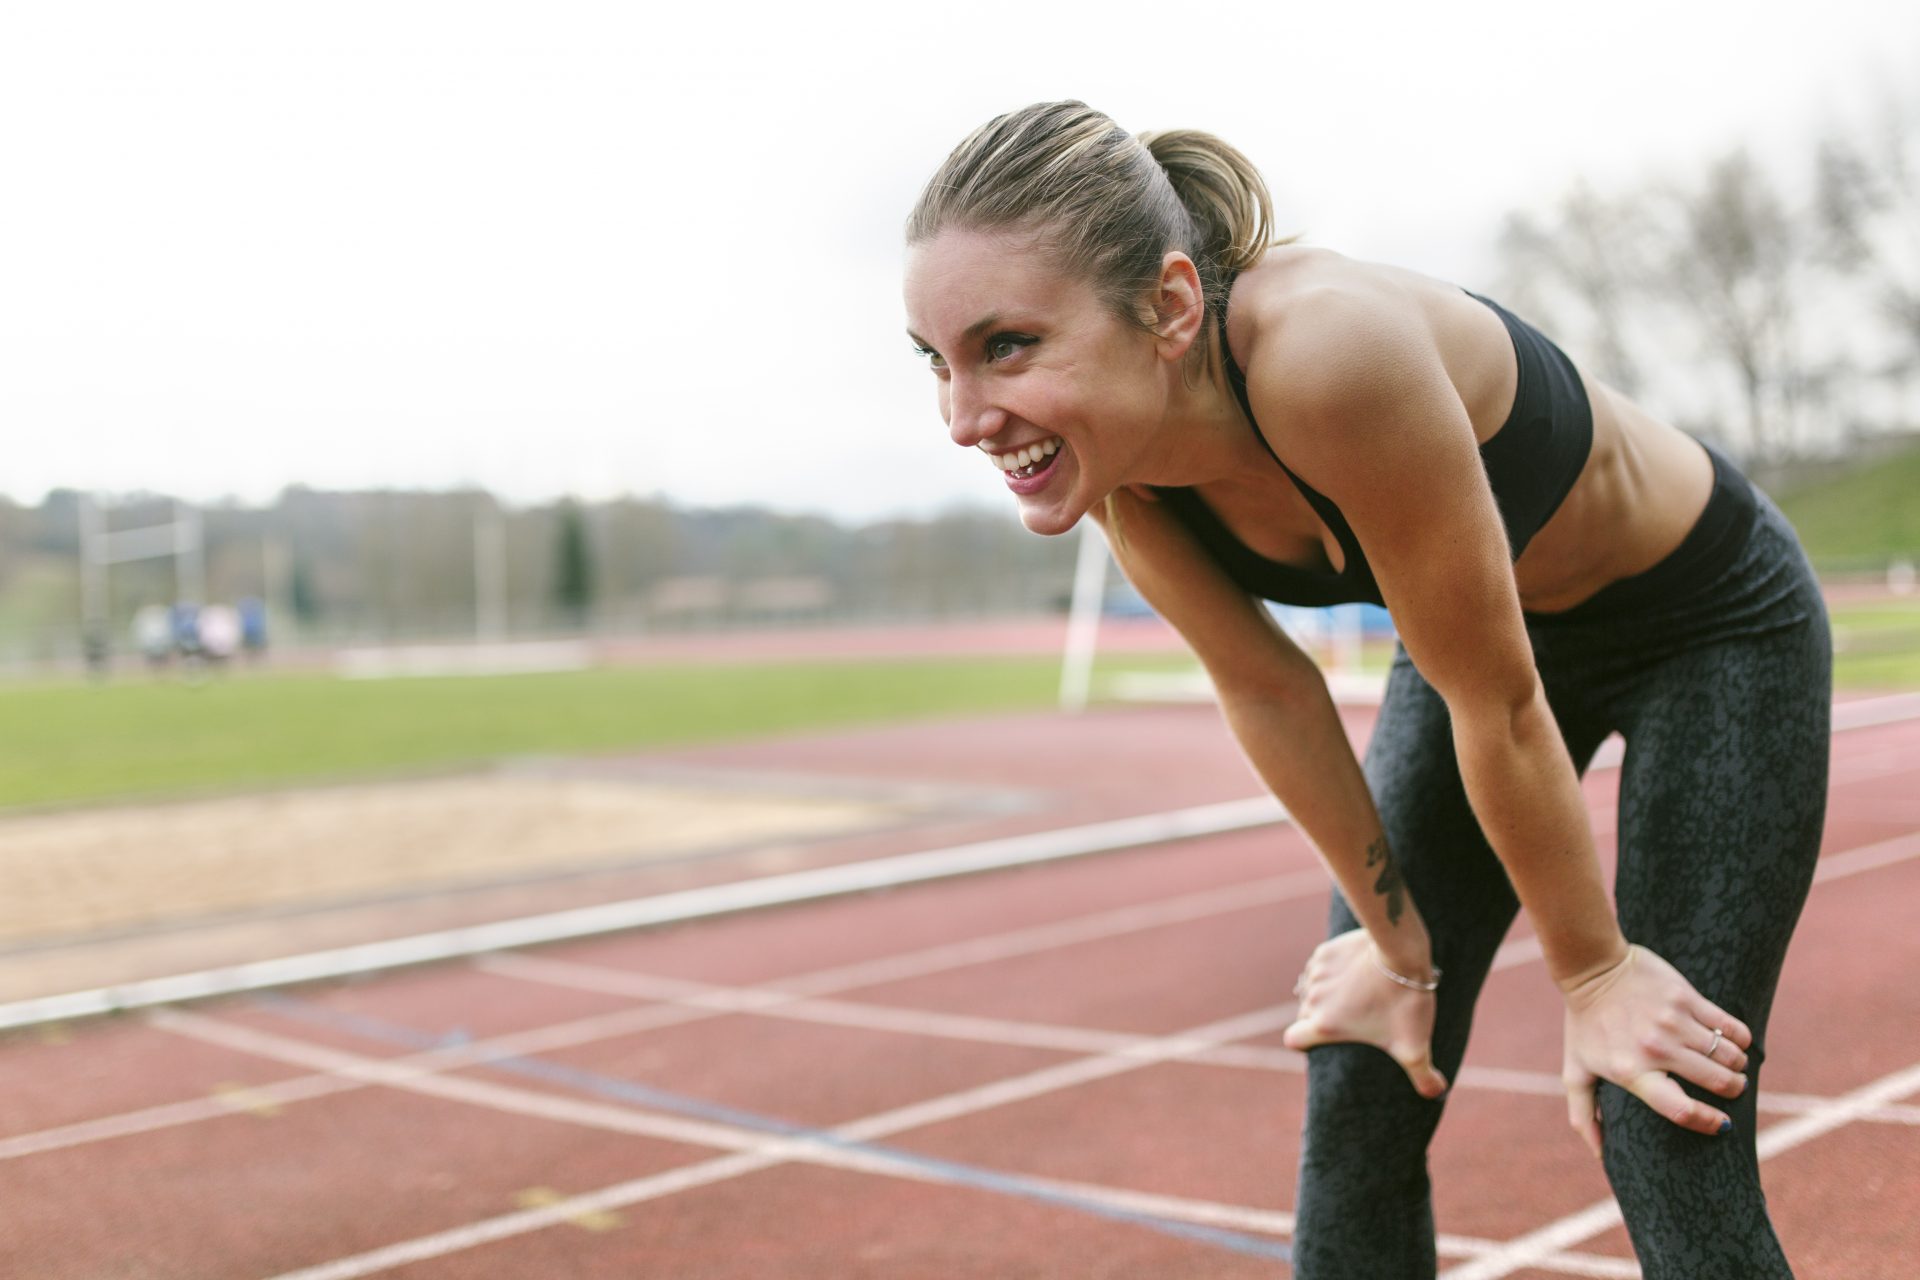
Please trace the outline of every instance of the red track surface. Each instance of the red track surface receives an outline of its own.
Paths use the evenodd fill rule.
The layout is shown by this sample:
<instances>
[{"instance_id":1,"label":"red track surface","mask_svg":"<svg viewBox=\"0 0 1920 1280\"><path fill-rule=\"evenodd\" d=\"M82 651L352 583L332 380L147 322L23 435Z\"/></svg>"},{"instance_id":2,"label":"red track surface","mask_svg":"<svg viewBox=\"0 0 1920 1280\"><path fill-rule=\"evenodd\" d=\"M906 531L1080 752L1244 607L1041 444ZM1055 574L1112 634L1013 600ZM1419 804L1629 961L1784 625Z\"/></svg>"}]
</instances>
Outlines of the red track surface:
<instances>
[{"instance_id":1,"label":"red track surface","mask_svg":"<svg viewBox=\"0 0 1920 1280\"><path fill-rule=\"evenodd\" d=\"M0 1274L9 1277L718 1277L1222 1277L1283 1275L1303 1089L1299 1058L1278 1046L1289 985L1322 930L1326 881L1297 833L1277 827L583 942L324 987L11 1036L0 1044ZM1803 1279L1912 1280L1920 1250L1920 930L1920 722L1838 734L1825 864L1787 963L1761 1099L1765 1186L1782 1238ZM1527 1277L1635 1275L1600 1169L1566 1127L1558 1085L1558 999L1522 938L1488 984L1469 1056L1432 1155L1444 1274ZM888 832L894 853L1010 830L1041 830L1256 793L1213 709L1156 707L880 729L654 756L703 766L1020 787L1043 804L972 824ZM1598 771L1586 784L1604 845L1611 837L1615 774Z\"/></svg>"}]
</instances>

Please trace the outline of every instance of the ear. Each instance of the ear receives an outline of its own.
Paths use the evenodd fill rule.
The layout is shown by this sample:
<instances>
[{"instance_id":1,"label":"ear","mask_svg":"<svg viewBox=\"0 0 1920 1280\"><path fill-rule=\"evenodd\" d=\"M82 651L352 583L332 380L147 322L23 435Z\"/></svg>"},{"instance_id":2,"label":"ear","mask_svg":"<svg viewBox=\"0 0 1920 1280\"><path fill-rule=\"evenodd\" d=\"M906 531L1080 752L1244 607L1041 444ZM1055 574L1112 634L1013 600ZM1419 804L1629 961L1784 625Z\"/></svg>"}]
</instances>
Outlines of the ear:
<instances>
[{"instance_id":1,"label":"ear","mask_svg":"<svg viewBox=\"0 0 1920 1280\"><path fill-rule=\"evenodd\" d=\"M1161 273L1156 285L1152 304L1154 316L1153 328L1160 340L1163 358L1176 362L1183 358L1201 336L1205 322L1204 295L1195 265L1185 252L1170 250L1163 257Z\"/></svg>"}]
</instances>

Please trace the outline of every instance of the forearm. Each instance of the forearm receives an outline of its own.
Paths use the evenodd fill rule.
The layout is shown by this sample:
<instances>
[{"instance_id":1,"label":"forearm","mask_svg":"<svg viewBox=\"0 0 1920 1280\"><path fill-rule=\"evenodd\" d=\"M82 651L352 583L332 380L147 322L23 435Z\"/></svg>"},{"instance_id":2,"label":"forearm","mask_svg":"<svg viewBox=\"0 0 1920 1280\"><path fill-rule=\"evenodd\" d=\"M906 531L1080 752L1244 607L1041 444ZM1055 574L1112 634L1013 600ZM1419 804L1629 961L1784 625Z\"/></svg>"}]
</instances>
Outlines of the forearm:
<instances>
[{"instance_id":1,"label":"forearm","mask_svg":"<svg viewBox=\"0 0 1920 1280\"><path fill-rule=\"evenodd\" d=\"M1502 863L1534 927L1552 976L1563 988L1621 961L1628 950L1605 890L1578 778L1537 679L1531 699L1518 707L1452 708L1455 744L1467 797L1487 838Z\"/></svg>"},{"instance_id":2,"label":"forearm","mask_svg":"<svg viewBox=\"0 0 1920 1280\"><path fill-rule=\"evenodd\" d=\"M1423 919L1402 881L1365 779L1323 679L1311 669L1284 695L1221 691L1220 706L1250 764L1313 844L1348 903L1390 966L1404 975L1426 978L1431 962L1430 942Z\"/></svg>"}]
</instances>

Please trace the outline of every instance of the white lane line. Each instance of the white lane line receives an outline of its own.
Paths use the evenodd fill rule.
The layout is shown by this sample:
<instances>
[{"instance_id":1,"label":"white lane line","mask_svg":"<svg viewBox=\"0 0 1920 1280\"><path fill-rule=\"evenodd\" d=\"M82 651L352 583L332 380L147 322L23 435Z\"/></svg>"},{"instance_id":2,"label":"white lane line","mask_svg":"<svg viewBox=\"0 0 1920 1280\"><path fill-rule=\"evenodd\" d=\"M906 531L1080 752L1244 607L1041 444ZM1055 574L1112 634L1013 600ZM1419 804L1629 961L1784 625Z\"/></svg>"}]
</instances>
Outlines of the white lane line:
<instances>
[{"instance_id":1,"label":"white lane line","mask_svg":"<svg viewBox=\"0 0 1920 1280\"><path fill-rule=\"evenodd\" d=\"M200 1015L160 1009L149 1016L161 1028L267 1058L333 1071L396 1088L522 1115L735 1150L734 1154L627 1182L530 1210L487 1219L291 1273L276 1280L347 1280L561 1223L585 1213L612 1211L792 1160L858 1163L864 1171L883 1173L911 1169L937 1179L937 1168L835 1144L872 1141L1184 1057L1226 1041L1270 1033L1291 1021L1292 1006L1280 1006L1214 1022L1114 1054L1074 1061L921 1101L835 1127L822 1137L774 1137L713 1123L663 1117L630 1108L593 1103L462 1078L455 1079L228 1024Z\"/></svg>"},{"instance_id":2,"label":"white lane line","mask_svg":"<svg viewBox=\"0 0 1920 1280\"><path fill-rule=\"evenodd\" d=\"M702 919L764 907L843 896L882 888L1080 857L1278 824L1287 820L1284 811L1270 795L1008 837L492 923L77 992L0 1004L0 1030L369 972L644 927Z\"/></svg>"},{"instance_id":3,"label":"white lane line","mask_svg":"<svg viewBox=\"0 0 1920 1280\"><path fill-rule=\"evenodd\" d=\"M228 1095L193 1099L0 1139L0 1160L13 1159L61 1149L230 1116L247 1109ZM356 1082L323 1076L309 1076L248 1088L248 1103L289 1104L359 1088Z\"/></svg>"},{"instance_id":4,"label":"white lane line","mask_svg":"<svg viewBox=\"0 0 1920 1280\"><path fill-rule=\"evenodd\" d=\"M1920 717L1920 693L1902 693L1878 697L1836 702L1832 708L1833 728L1835 732L1875 727L1912 720Z\"/></svg>"},{"instance_id":5,"label":"white lane line","mask_svg":"<svg viewBox=\"0 0 1920 1280\"><path fill-rule=\"evenodd\" d=\"M1768 1159L1861 1118L1873 1109L1895 1103L1920 1089L1920 1065L1916 1065L1850 1092L1800 1118L1769 1127L1757 1134L1756 1143L1761 1159Z\"/></svg>"},{"instance_id":6,"label":"white lane line","mask_svg":"<svg viewBox=\"0 0 1920 1280\"><path fill-rule=\"evenodd\" d=\"M1325 874L1317 870L1198 892L1160 902L1122 908L780 979L761 1003L770 1007L797 999L804 993L824 994L970 966L1308 896L1326 889ZM399 1061L450 1070L502 1056L531 1055L720 1015L718 1010L683 1007L624 1010L405 1057ZM233 1107L217 1099L191 1099L0 1140L0 1161L227 1116ZM1823 858L1814 880L1819 883L1902 862L1920 854L1920 832ZM278 1103L292 1103L361 1086L350 1081L306 1076L259 1087L260 1096ZM1221 1066L1280 1063L1290 1051L1225 1045L1208 1056ZM1506 943L1495 958L1496 970L1541 958L1538 941L1527 936ZM1761 1105L1772 1112L1803 1113L1825 1101L1805 1095L1762 1094ZM1915 1125L1920 1109L1880 1106L1861 1117L1876 1122ZM1467 1067L1458 1083L1476 1088L1472 1073L1499 1069ZM1501 1086L1516 1092L1544 1092L1537 1082ZM477 962L490 968L492 957Z\"/></svg>"},{"instance_id":7,"label":"white lane line","mask_svg":"<svg viewBox=\"0 0 1920 1280\"><path fill-rule=\"evenodd\" d=\"M1914 832L1822 858L1816 866L1813 883L1818 884L1889 866L1920 856L1920 832Z\"/></svg>"},{"instance_id":8,"label":"white lane line","mask_svg":"<svg viewBox=\"0 0 1920 1280\"><path fill-rule=\"evenodd\" d=\"M1499 1280L1519 1270L1540 1265L1543 1259L1610 1229L1622 1221L1618 1204L1610 1198L1512 1240L1499 1249L1441 1274L1440 1280ZM1803 1117L1782 1122L1761 1131L1755 1139L1759 1157L1762 1162L1863 1117L1869 1111L1898 1101L1920 1089L1920 1065L1913 1065L1830 1100Z\"/></svg>"},{"instance_id":9,"label":"white lane line","mask_svg":"<svg viewBox=\"0 0 1920 1280\"><path fill-rule=\"evenodd\" d=\"M535 957L512 954L479 958L475 966L498 977L669 1003L714 1014L750 1014L810 1023L1011 1047L1039 1048L1074 1053L1123 1053L1155 1038L1149 1035L849 1001L798 997L764 987L726 986ZM1559 1075L1547 1072L1467 1065L1455 1079L1456 1088L1558 1098L1565 1093ZM1299 1074L1305 1071L1305 1056L1283 1047L1227 1044L1188 1057L1195 1064ZM1766 1092L1758 1099L1761 1111L1797 1115L1830 1105L1834 1099L1812 1095ZM1863 1112L1859 1119L1908 1126L1920 1124L1920 1107L1881 1106Z\"/></svg>"},{"instance_id":10,"label":"white lane line","mask_svg":"<svg viewBox=\"0 0 1920 1280\"><path fill-rule=\"evenodd\" d=\"M59 995L0 1004L0 1030L364 973L785 904L857 893L879 888L1090 855L1289 822L1287 814L1270 795L969 844L408 937ZM1905 694L1837 703L1832 714L1835 732L1920 719L1920 695ZM1604 743L1589 771L1617 767L1623 749L1617 736Z\"/></svg>"},{"instance_id":11,"label":"white lane line","mask_svg":"<svg viewBox=\"0 0 1920 1280\"><path fill-rule=\"evenodd\" d=\"M566 1222L583 1213L627 1207L793 1160L930 1183L975 1184L909 1157L836 1145L884 1136L1131 1070L1145 1063L1180 1059L1221 1038L1265 1033L1291 1015L1283 1007L1213 1024L1144 1046L1134 1045L1110 1060L1073 1063L877 1115L834 1130L829 1139L771 1136L723 1124L683 1121L625 1106L586 1102L505 1086L439 1077L425 1069L358 1055L185 1012L162 1010L150 1016L155 1024L175 1033L256 1056L343 1073L353 1085L376 1084L540 1119L684 1143L716 1146L733 1154L623 1184L290 1273L279 1280L345 1280ZM1292 1214L1080 1182L987 1171L1024 1186L1119 1210L1177 1221L1286 1236L1293 1228ZM1617 1259L1571 1253L1548 1261L1549 1269L1577 1276L1626 1276ZM1447 1234L1437 1241L1443 1256L1474 1258L1503 1247L1498 1241Z\"/></svg>"},{"instance_id":12,"label":"white lane line","mask_svg":"<svg viewBox=\"0 0 1920 1280\"><path fill-rule=\"evenodd\" d=\"M1212 917L1327 892L1325 873L1312 870L1204 890L1154 902L1138 904L797 975L778 981L782 991L762 1002L769 1003L942 972ZM501 1057L534 1055L654 1029L722 1016L722 1011L684 1006L659 1006L642 1009L626 1009L405 1056L391 1061L426 1070L455 1070ZM0 1140L0 1160L191 1123L228 1114L230 1108L200 1098ZM302 1077L259 1087L259 1095L281 1104L301 1101L321 1077ZM339 1092L364 1084L333 1079L320 1093Z\"/></svg>"}]
</instances>

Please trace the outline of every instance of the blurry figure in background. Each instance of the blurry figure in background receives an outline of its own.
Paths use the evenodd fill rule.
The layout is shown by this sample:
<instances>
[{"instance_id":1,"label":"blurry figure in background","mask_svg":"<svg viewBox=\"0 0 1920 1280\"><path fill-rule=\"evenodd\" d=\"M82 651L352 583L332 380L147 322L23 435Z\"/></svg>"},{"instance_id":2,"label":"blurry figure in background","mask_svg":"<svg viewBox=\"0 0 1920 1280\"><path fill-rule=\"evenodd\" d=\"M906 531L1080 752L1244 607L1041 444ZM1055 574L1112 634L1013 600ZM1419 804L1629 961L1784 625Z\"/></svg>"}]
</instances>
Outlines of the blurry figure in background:
<instances>
[{"instance_id":1,"label":"blurry figure in background","mask_svg":"<svg viewBox=\"0 0 1920 1280\"><path fill-rule=\"evenodd\" d=\"M147 605L138 610L134 616L132 627L135 645L151 671L158 672L167 666L173 655L175 645L174 624L170 610L165 605Z\"/></svg>"},{"instance_id":2,"label":"blurry figure in background","mask_svg":"<svg viewBox=\"0 0 1920 1280\"><path fill-rule=\"evenodd\" d=\"M249 661L256 663L264 659L268 642L266 605L261 598L249 596L238 600L239 620L242 646Z\"/></svg>"},{"instance_id":3,"label":"blurry figure in background","mask_svg":"<svg viewBox=\"0 0 1920 1280\"><path fill-rule=\"evenodd\" d=\"M89 677L96 681L104 681L108 673L111 649L106 622L89 622L84 629L82 637L82 654L85 667Z\"/></svg>"},{"instance_id":4,"label":"blurry figure in background","mask_svg":"<svg viewBox=\"0 0 1920 1280\"><path fill-rule=\"evenodd\" d=\"M212 667L221 668L238 653L241 644L242 628L240 616L233 607L221 604L212 604L199 611L197 631L200 652L204 661Z\"/></svg>"},{"instance_id":5,"label":"blurry figure in background","mask_svg":"<svg viewBox=\"0 0 1920 1280\"><path fill-rule=\"evenodd\" d=\"M199 634L199 618L200 606L193 603L177 602L170 608L170 618L174 650L180 658L183 673L189 676L197 674L201 661Z\"/></svg>"}]
</instances>

